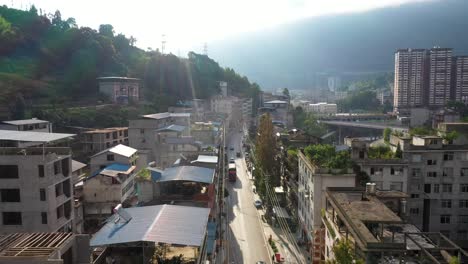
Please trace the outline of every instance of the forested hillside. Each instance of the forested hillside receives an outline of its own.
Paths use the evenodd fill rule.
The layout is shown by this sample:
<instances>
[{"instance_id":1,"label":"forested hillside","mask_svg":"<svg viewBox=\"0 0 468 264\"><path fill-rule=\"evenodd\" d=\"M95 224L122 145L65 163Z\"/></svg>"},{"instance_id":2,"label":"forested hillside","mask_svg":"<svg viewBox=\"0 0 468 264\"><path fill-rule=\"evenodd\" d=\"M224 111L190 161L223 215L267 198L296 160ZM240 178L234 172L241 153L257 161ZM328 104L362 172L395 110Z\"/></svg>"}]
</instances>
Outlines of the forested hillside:
<instances>
[{"instance_id":1,"label":"forested hillside","mask_svg":"<svg viewBox=\"0 0 468 264\"><path fill-rule=\"evenodd\" d=\"M7 106L16 118L21 118L25 111L18 111L17 108L37 105L48 106L93 104L103 99L98 93L98 85L96 78L102 76L123 76L141 78L144 88L143 92L145 101L153 105L154 110L165 111L167 107L179 100L194 98L205 98L218 92L218 81L227 81L231 90L234 95L249 96L260 88L255 84L251 84L247 78L239 75L232 69L220 67L218 63L206 56L190 52L187 60L170 54L162 54L157 50L144 51L135 46L137 39L116 33L112 25L101 25L98 30L87 27L79 27L73 18L62 18L59 10L52 14L42 14L33 6L28 12L1 6L0 11L0 106Z\"/></svg>"}]
</instances>

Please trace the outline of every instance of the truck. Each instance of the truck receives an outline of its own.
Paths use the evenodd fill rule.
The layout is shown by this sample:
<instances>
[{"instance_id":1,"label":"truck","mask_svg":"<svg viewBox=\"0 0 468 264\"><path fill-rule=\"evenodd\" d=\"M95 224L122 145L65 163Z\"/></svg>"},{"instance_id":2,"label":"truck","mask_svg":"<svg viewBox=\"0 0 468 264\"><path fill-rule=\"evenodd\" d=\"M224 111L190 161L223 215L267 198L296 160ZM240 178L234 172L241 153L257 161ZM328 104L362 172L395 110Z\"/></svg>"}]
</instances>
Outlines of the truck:
<instances>
[{"instance_id":1,"label":"truck","mask_svg":"<svg viewBox=\"0 0 468 264\"><path fill-rule=\"evenodd\" d=\"M236 165L233 163L229 163L228 174L228 178L230 182L236 182L237 175L236 174Z\"/></svg>"}]
</instances>

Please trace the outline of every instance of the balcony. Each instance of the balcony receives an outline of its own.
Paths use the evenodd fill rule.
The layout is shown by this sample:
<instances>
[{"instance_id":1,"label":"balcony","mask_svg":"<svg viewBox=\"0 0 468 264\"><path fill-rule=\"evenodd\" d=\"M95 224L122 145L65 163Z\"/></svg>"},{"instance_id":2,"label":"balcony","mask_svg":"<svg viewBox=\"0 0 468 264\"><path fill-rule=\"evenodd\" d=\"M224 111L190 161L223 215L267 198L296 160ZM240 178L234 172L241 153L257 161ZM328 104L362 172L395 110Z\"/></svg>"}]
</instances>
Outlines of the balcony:
<instances>
[{"instance_id":1,"label":"balcony","mask_svg":"<svg viewBox=\"0 0 468 264\"><path fill-rule=\"evenodd\" d=\"M31 148L22 148L10 147L6 147L4 148L0 148L0 155L6 156L19 155L25 156L42 155L48 155L52 154L61 155L71 155L71 151L70 148L64 147L57 147L35 148L37 147Z\"/></svg>"}]
</instances>

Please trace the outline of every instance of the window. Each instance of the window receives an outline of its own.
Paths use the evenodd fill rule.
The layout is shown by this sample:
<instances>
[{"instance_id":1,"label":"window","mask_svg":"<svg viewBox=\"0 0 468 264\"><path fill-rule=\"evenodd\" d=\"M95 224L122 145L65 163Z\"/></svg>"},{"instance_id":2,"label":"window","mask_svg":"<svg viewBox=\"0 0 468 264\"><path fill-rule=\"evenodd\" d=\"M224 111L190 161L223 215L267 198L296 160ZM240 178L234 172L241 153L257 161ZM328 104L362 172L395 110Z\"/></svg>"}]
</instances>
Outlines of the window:
<instances>
[{"instance_id":1,"label":"window","mask_svg":"<svg viewBox=\"0 0 468 264\"><path fill-rule=\"evenodd\" d=\"M431 184L424 184L424 192L427 193L431 193Z\"/></svg>"},{"instance_id":2,"label":"window","mask_svg":"<svg viewBox=\"0 0 468 264\"><path fill-rule=\"evenodd\" d=\"M427 165L437 165L437 160L429 160L431 159L427 160Z\"/></svg>"},{"instance_id":3,"label":"window","mask_svg":"<svg viewBox=\"0 0 468 264\"><path fill-rule=\"evenodd\" d=\"M468 224L468 215L459 215L458 218L458 223L467 224Z\"/></svg>"},{"instance_id":4,"label":"window","mask_svg":"<svg viewBox=\"0 0 468 264\"><path fill-rule=\"evenodd\" d=\"M419 154L415 154L413 155L412 156L412 161L415 162L421 162L421 155Z\"/></svg>"},{"instance_id":5,"label":"window","mask_svg":"<svg viewBox=\"0 0 468 264\"><path fill-rule=\"evenodd\" d=\"M62 183L59 183L55 185L55 189L56 197L57 197L63 194L63 192Z\"/></svg>"},{"instance_id":6,"label":"window","mask_svg":"<svg viewBox=\"0 0 468 264\"><path fill-rule=\"evenodd\" d=\"M427 172L427 177L437 177L437 172Z\"/></svg>"},{"instance_id":7,"label":"window","mask_svg":"<svg viewBox=\"0 0 468 264\"><path fill-rule=\"evenodd\" d=\"M19 178L18 167L17 165L0 165L0 179L6 179Z\"/></svg>"},{"instance_id":8,"label":"window","mask_svg":"<svg viewBox=\"0 0 468 264\"><path fill-rule=\"evenodd\" d=\"M57 207L56 211L57 215L57 219L59 219L63 217L64 215L64 206L62 205L58 207Z\"/></svg>"},{"instance_id":9,"label":"window","mask_svg":"<svg viewBox=\"0 0 468 264\"><path fill-rule=\"evenodd\" d=\"M442 192L446 192L451 193L452 191L452 184L443 184L442 187Z\"/></svg>"},{"instance_id":10,"label":"window","mask_svg":"<svg viewBox=\"0 0 468 264\"><path fill-rule=\"evenodd\" d=\"M460 192L464 192L464 193L468 192L468 184L460 184Z\"/></svg>"},{"instance_id":11,"label":"window","mask_svg":"<svg viewBox=\"0 0 468 264\"><path fill-rule=\"evenodd\" d=\"M46 192L44 188L41 188L40 191L40 201L46 201Z\"/></svg>"},{"instance_id":12,"label":"window","mask_svg":"<svg viewBox=\"0 0 468 264\"><path fill-rule=\"evenodd\" d=\"M144 134L145 130L144 129L140 129L140 134Z\"/></svg>"},{"instance_id":13,"label":"window","mask_svg":"<svg viewBox=\"0 0 468 264\"><path fill-rule=\"evenodd\" d=\"M411 194L411 198L419 198L419 194Z\"/></svg>"},{"instance_id":14,"label":"window","mask_svg":"<svg viewBox=\"0 0 468 264\"><path fill-rule=\"evenodd\" d=\"M440 218L440 223L443 224L450 224L451 216L452 215L441 215Z\"/></svg>"},{"instance_id":15,"label":"window","mask_svg":"<svg viewBox=\"0 0 468 264\"><path fill-rule=\"evenodd\" d=\"M419 208L410 208L410 214L417 215L419 214Z\"/></svg>"},{"instance_id":16,"label":"window","mask_svg":"<svg viewBox=\"0 0 468 264\"><path fill-rule=\"evenodd\" d=\"M44 165L38 165L38 173L39 177L43 178L45 176Z\"/></svg>"},{"instance_id":17,"label":"window","mask_svg":"<svg viewBox=\"0 0 468 264\"><path fill-rule=\"evenodd\" d=\"M110 142L107 142L106 144L106 148L109 148L110 146Z\"/></svg>"},{"instance_id":18,"label":"window","mask_svg":"<svg viewBox=\"0 0 468 264\"><path fill-rule=\"evenodd\" d=\"M421 175L421 169L419 168L413 168L411 173L412 177L417 178L419 178Z\"/></svg>"},{"instance_id":19,"label":"window","mask_svg":"<svg viewBox=\"0 0 468 264\"><path fill-rule=\"evenodd\" d=\"M434 184L434 188L433 192L435 193L439 193L440 192L439 188L440 190L440 184Z\"/></svg>"},{"instance_id":20,"label":"window","mask_svg":"<svg viewBox=\"0 0 468 264\"><path fill-rule=\"evenodd\" d=\"M468 208L468 200L459 200L459 208Z\"/></svg>"},{"instance_id":21,"label":"window","mask_svg":"<svg viewBox=\"0 0 468 264\"><path fill-rule=\"evenodd\" d=\"M452 201L449 199L442 199L441 202L441 207L444 208L452 208Z\"/></svg>"},{"instance_id":22,"label":"window","mask_svg":"<svg viewBox=\"0 0 468 264\"><path fill-rule=\"evenodd\" d=\"M110 137L110 133L106 133L106 139L109 139Z\"/></svg>"},{"instance_id":23,"label":"window","mask_svg":"<svg viewBox=\"0 0 468 264\"><path fill-rule=\"evenodd\" d=\"M460 172L460 176L468 176L468 168L461 168Z\"/></svg>"},{"instance_id":24,"label":"window","mask_svg":"<svg viewBox=\"0 0 468 264\"><path fill-rule=\"evenodd\" d=\"M370 174L373 175L375 174L375 170L372 166L370 169Z\"/></svg>"},{"instance_id":25,"label":"window","mask_svg":"<svg viewBox=\"0 0 468 264\"><path fill-rule=\"evenodd\" d=\"M1 198L1 202L20 202L20 189L0 189Z\"/></svg>"},{"instance_id":26,"label":"window","mask_svg":"<svg viewBox=\"0 0 468 264\"><path fill-rule=\"evenodd\" d=\"M54 173L56 176L59 172L60 174L60 169L61 167L59 163L61 162L54 162Z\"/></svg>"},{"instance_id":27,"label":"window","mask_svg":"<svg viewBox=\"0 0 468 264\"><path fill-rule=\"evenodd\" d=\"M429 141L429 145L437 145L438 144L438 140L436 139L432 139L430 140Z\"/></svg>"},{"instance_id":28,"label":"window","mask_svg":"<svg viewBox=\"0 0 468 264\"><path fill-rule=\"evenodd\" d=\"M395 169L392 167L391 166L390 173L392 175L396 174L395 173Z\"/></svg>"},{"instance_id":29,"label":"window","mask_svg":"<svg viewBox=\"0 0 468 264\"><path fill-rule=\"evenodd\" d=\"M46 224L48 223L47 218L47 212L41 212L41 222L42 224Z\"/></svg>"},{"instance_id":30,"label":"window","mask_svg":"<svg viewBox=\"0 0 468 264\"><path fill-rule=\"evenodd\" d=\"M2 213L3 217L3 225L22 225L22 217L21 212L4 212Z\"/></svg>"},{"instance_id":31,"label":"window","mask_svg":"<svg viewBox=\"0 0 468 264\"><path fill-rule=\"evenodd\" d=\"M114 161L114 155L112 154L108 154L107 157L107 161Z\"/></svg>"},{"instance_id":32,"label":"window","mask_svg":"<svg viewBox=\"0 0 468 264\"><path fill-rule=\"evenodd\" d=\"M445 160L443 161L450 161L454 159L454 153L452 152L447 152L449 153L444 153L443 159Z\"/></svg>"},{"instance_id":33,"label":"window","mask_svg":"<svg viewBox=\"0 0 468 264\"><path fill-rule=\"evenodd\" d=\"M443 170L443 176L446 177L452 177L453 175L453 168L451 167L444 167Z\"/></svg>"}]
</instances>

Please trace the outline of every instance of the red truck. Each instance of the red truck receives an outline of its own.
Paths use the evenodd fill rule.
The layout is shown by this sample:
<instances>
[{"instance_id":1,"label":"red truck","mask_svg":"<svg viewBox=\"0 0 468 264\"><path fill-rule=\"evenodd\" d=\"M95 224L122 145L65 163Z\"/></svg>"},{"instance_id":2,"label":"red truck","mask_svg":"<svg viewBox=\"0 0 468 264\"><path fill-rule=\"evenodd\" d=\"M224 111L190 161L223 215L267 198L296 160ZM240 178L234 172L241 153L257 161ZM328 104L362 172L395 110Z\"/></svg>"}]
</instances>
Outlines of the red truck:
<instances>
[{"instance_id":1,"label":"red truck","mask_svg":"<svg viewBox=\"0 0 468 264\"><path fill-rule=\"evenodd\" d=\"M230 163L229 165L228 174L228 178L230 182L236 182L237 175L236 174L236 165L234 163Z\"/></svg>"}]
</instances>

